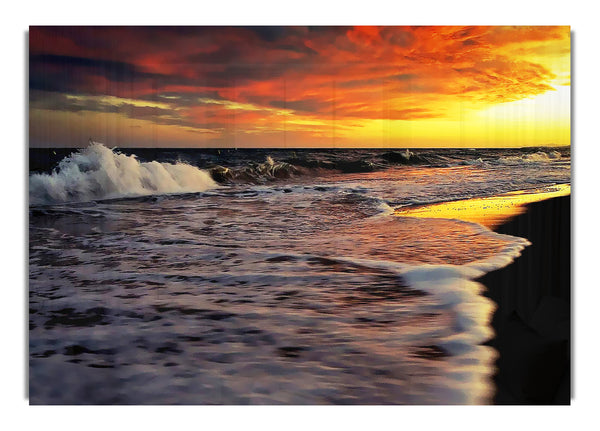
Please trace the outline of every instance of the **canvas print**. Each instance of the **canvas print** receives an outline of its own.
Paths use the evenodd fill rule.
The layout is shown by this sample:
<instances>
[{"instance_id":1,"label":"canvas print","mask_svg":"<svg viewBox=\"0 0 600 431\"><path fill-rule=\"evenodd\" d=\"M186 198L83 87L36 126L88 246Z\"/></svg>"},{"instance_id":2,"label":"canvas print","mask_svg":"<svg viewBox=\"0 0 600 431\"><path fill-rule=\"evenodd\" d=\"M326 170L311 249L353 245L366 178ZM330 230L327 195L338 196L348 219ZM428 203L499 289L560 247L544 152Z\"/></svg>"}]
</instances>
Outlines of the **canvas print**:
<instances>
[{"instance_id":1,"label":"canvas print","mask_svg":"<svg viewBox=\"0 0 600 431\"><path fill-rule=\"evenodd\" d=\"M34 404L353 405L569 404L571 395L570 152L570 28L566 26L375 26L89 27L35 26L29 28L29 162L28 187L29 403Z\"/></svg>"}]
</instances>

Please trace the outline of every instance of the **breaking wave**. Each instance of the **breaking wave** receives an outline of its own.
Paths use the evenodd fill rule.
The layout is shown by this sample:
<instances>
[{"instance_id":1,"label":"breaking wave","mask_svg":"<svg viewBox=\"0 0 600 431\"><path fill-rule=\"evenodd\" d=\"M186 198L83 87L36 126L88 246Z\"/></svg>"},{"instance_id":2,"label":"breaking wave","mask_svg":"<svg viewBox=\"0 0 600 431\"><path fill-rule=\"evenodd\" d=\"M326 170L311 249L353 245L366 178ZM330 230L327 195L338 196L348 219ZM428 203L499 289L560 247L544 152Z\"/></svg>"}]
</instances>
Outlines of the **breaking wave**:
<instances>
[{"instance_id":1,"label":"breaking wave","mask_svg":"<svg viewBox=\"0 0 600 431\"><path fill-rule=\"evenodd\" d=\"M209 171L215 181L222 183L238 183L242 182L258 183L280 179L285 179L297 176L316 176L327 175L334 171L340 173L363 173L386 169L391 166L404 165L423 165L439 163L439 158L433 157L422 157L408 150L402 151L389 151L382 154L372 160L368 157L362 157L358 155L346 157L342 154L337 154L333 157L313 158L300 157L294 152L293 157L287 157L282 161L276 160L270 155L266 155L265 161L261 163L251 162L247 165L234 167L226 167L219 165L211 167Z\"/></svg>"},{"instance_id":2,"label":"breaking wave","mask_svg":"<svg viewBox=\"0 0 600 431\"><path fill-rule=\"evenodd\" d=\"M554 160L561 159L561 154L557 151L552 151L548 153L541 151L529 154L524 154L519 156L501 157L498 161L502 164L506 164L511 165L523 163L548 162Z\"/></svg>"},{"instance_id":3,"label":"breaking wave","mask_svg":"<svg viewBox=\"0 0 600 431\"><path fill-rule=\"evenodd\" d=\"M308 170L298 167L286 162L282 162L274 161L271 156L267 156L265 162L257 164L253 163L243 167L231 168L220 166L213 167L209 170L210 174L214 180L221 183L234 182L241 182L258 183L278 179L283 179L292 177L296 175L308 174Z\"/></svg>"},{"instance_id":4,"label":"breaking wave","mask_svg":"<svg viewBox=\"0 0 600 431\"><path fill-rule=\"evenodd\" d=\"M162 194L201 192L213 188L217 185L207 172L185 163L139 162L135 155L126 155L110 149L99 143L93 143L88 147L78 151L63 159L51 174L32 174L29 178L29 192L30 204L37 205L71 202L81 202L104 199Z\"/></svg>"}]
</instances>

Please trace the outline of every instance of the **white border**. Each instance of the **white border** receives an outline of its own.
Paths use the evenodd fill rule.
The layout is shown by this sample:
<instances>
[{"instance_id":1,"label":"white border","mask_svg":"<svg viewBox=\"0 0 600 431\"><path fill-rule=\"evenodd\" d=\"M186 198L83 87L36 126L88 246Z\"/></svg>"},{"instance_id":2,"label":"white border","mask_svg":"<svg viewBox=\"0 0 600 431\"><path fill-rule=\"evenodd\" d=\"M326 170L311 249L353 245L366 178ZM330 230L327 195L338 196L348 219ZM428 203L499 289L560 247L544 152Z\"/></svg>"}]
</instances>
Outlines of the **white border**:
<instances>
[{"instance_id":1,"label":"white border","mask_svg":"<svg viewBox=\"0 0 600 431\"><path fill-rule=\"evenodd\" d=\"M119 0L88 1L31 1L6 5L3 12L2 37L2 131L2 200L3 274L9 274L0 287L5 295L2 317L2 390L3 422L10 428L52 429L83 428L89 430L131 427L146 430L195 428L206 429L270 429L305 430L308 426L319 429L380 429L414 427L422 429L522 429L524 425L544 429L578 429L597 422L594 413L598 380L596 321L599 285L595 271L598 242L595 203L599 181L595 173L598 169L598 56L597 14L592 2L586 0L530 2L510 0L500 2L470 1L401 2L397 1L325 2L321 0L204 2L171 0L167 2L126 2ZM283 25L384 24L389 25L420 24L424 25L457 24L571 25L574 32L573 109L573 157L574 248L575 396L571 407L258 407L29 407L24 397L24 375L27 371L25 352L26 269L26 148L26 70L25 33L29 25L96 25L109 24L132 25L211 25L226 24Z\"/></svg>"}]
</instances>

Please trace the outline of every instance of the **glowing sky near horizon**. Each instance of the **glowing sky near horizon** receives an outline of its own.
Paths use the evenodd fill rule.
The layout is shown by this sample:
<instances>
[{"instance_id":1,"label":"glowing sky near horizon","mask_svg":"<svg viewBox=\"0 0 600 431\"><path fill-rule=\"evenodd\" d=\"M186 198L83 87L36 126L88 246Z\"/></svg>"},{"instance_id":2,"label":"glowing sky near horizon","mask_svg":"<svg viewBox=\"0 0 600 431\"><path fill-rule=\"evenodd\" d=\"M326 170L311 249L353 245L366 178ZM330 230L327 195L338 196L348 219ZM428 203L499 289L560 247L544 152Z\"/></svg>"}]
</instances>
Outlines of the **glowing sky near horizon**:
<instances>
[{"instance_id":1,"label":"glowing sky near horizon","mask_svg":"<svg viewBox=\"0 0 600 431\"><path fill-rule=\"evenodd\" d=\"M570 27L420 27L31 27L29 35L29 135L31 147L85 147L89 138L118 147L495 147L557 146L570 145Z\"/></svg>"}]
</instances>

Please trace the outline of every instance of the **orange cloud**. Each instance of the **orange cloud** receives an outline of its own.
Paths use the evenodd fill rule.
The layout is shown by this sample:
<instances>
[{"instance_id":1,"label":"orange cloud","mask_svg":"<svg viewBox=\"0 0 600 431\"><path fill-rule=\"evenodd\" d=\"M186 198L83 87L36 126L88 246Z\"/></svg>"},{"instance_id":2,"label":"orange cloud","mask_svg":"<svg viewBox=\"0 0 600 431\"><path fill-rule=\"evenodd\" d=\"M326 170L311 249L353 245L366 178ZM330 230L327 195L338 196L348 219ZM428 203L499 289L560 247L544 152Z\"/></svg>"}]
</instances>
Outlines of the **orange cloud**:
<instances>
[{"instance_id":1,"label":"orange cloud","mask_svg":"<svg viewBox=\"0 0 600 431\"><path fill-rule=\"evenodd\" d=\"M370 121L417 122L430 120L453 121L464 119L465 112L483 110L494 104L518 101L544 94L569 83L569 27L416 26L411 27L32 27L30 31L30 92L34 95L29 108L73 112L71 104L55 94L90 96L104 95L133 100L159 101L165 104L164 112L144 116L144 121L176 128L222 131L259 135L270 130L296 130L320 137L332 132L334 122L341 129L371 130ZM90 97L85 106L87 111L107 112L107 106ZM143 111L136 108L121 115L138 119Z\"/></svg>"}]
</instances>

